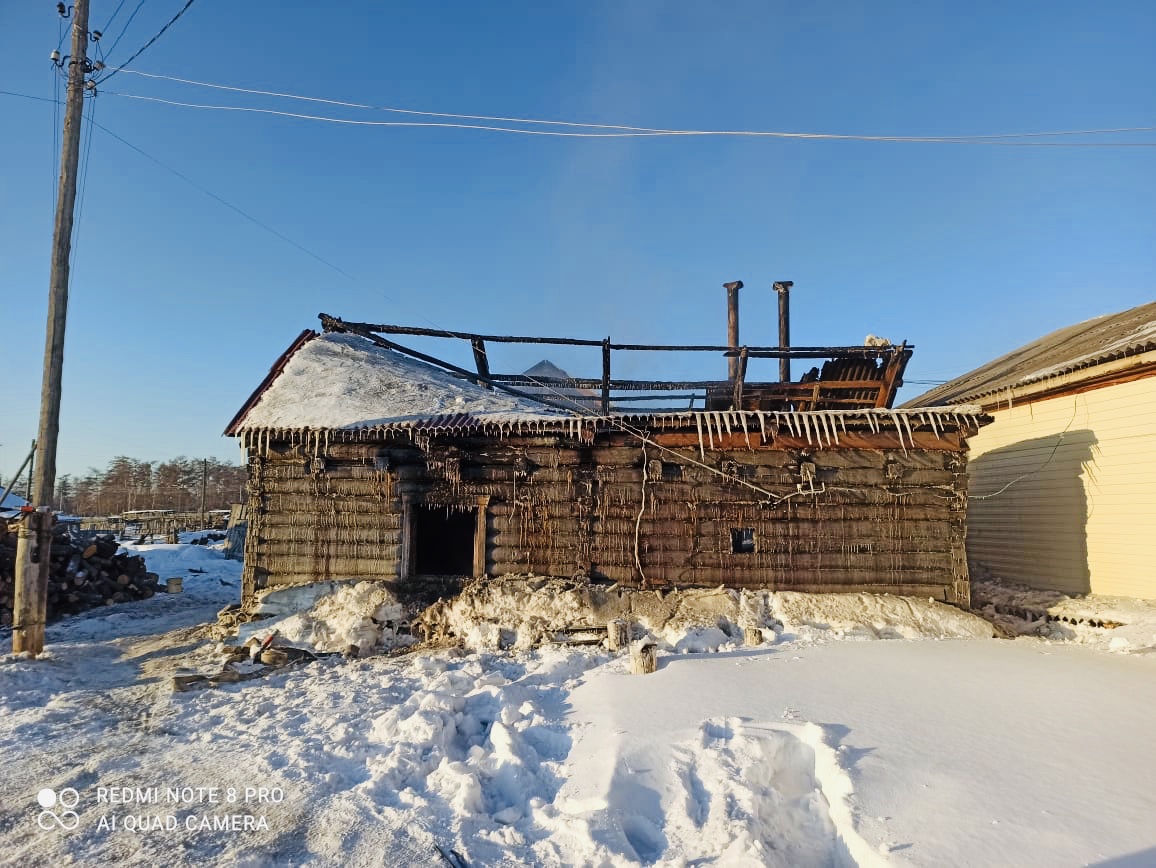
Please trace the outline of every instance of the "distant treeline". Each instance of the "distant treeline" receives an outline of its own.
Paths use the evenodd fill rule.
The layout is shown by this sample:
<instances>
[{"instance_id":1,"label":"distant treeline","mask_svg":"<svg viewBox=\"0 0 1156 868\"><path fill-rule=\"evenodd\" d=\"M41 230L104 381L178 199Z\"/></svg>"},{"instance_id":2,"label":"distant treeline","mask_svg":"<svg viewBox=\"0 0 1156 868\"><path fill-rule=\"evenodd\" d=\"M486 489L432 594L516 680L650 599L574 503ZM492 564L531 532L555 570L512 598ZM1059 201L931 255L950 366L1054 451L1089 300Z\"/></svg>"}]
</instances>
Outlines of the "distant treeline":
<instances>
[{"instance_id":1,"label":"distant treeline","mask_svg":"<svg viewBox=\"0 0 1156 868\"><path fill-rule=\"evenodd\" d=\"M165 509L187 512L201 510L203 489L205 510L222 509L243 499L246 474L245 468L218 460L178 457L168 461L155 463L120 456L111 460L104 472L93 467L82 477L63 475L57 479L54 507L63 512L78 515L114 515L130 510ZM24 494L23 480L14 488L17 493Z\"/></svg>"}]
</instances>

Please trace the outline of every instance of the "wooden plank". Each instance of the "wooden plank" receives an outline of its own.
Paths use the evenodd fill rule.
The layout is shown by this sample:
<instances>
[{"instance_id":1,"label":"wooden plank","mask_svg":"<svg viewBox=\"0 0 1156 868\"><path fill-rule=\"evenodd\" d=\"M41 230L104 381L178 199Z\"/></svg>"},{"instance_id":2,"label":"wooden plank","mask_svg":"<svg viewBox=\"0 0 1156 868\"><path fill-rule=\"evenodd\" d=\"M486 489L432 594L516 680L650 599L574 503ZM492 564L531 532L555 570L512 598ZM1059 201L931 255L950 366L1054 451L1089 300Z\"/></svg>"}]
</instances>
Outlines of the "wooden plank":
<instances>
[{"instance_id":1,"label":"wooden plank","mask_svg":"<svg viewBox=\"0 0 1156 868\"><path fill-rule=\"evenodd\" d=\"M483 339L475 337L471 339L472 352L479 377L479 385L488 390L492 390L493 386L490 382L490 369Z\"/></svg>"}]
</instances>

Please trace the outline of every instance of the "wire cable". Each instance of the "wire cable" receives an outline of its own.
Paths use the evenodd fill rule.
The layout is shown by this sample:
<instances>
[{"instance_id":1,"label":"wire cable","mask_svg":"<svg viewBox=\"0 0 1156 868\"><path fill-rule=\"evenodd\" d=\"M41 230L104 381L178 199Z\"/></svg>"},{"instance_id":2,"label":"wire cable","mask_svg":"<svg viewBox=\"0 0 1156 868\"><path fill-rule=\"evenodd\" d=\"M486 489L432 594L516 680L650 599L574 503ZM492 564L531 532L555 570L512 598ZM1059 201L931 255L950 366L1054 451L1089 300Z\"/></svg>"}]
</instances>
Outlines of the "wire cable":
<instances>
[{"instance_id":1,"label":"wire cable","mask_svg":"<svg viewBox=\"0 0 1156 868\"><path fill-rule=\"evenodd\" d=\"M154 36L132 55L129 59L100 79L99 83L107 80L129 65L160 38L185 12L196 0L186 0L185 4Z\"/></svg>"},{"instance_id":2,"label":"wire cable","mask_svg":"<svg viewBox=\"0 0 1156 868\"><path fill-rule=\"evenodd\" d=\"M123 28L114 41L107 54L111 56L115 50L121 39L127 32L129 27L146 0L140 0L127 20Z\"/></svg>"},{"instance_id":3,"label":"wire cable","mask_svg":"<svg viewBox=\"0 0 1156 868\"><path fill-rule=\"evenodd\" d=\"M101 31L102 34L107 32L114 22L117 16L127 0L120 0L112 15L109 19L104 27Z\"/></svg>"},{"instance_id":4,"label":"wire cable","mask_svg":"<svg viewBox=\"0 0 1156 868\"><path fill-rule=\"evenodd\" d=\"M300 95L286 92L262 90L220 84L137 70L124 70L129 73L143 77L233 92L274 97L352 108L436 118L614 130L626 132L672 135L751 135L772 137L872 141L955 142L962 140L987 140L1113 134L1155 131L1156 126L998 134L942 136L878 136L793 132L734 130L684 130L513 117L422 111Z\"/></svg>"},{"instance_id":5,"label":"wire cable","mask_svg":"<svg viewBox=\"0 0 1156 868\"><path fill-rule=\"evenodd\" d=\"M383 127L450 128L549 137L578 138L630 138L687 136L708 137L743 137L793 139L825 139L888 142L986 145L1033 147L1156 147L1156 142L1057 142L1011 141L989 138L909 137L862 136L768 131L716 130L672 130L593 132L575 132L551 130L524 129L481 124L415 121L383 121L361 120L283 111L274 109L183 102L164 98L112 91L103 91L107 94L124 98L197 109L262 114L352 126Z\"/></svg>"},{"instance_id":6,"label":"wire cable","mask_svg":"<svg viewBox=\"0 0 1156 868\"><path fill-rule=\"evenodd\" d=\"M823 494L827 489L811 491L799 490L780 495L710 465L705 462L659 443L649 436L646 430L623 420L605 416L548 383L527 375L531 382L557 400L570 406L576 415L599 420L624 433L637 439L643 447L650 447L679 460L699 467L723 479L728 483L748 488L764 496L771 505L776 506L798 496ZM338 273L355 284L361 285L360 281L350 273L249 214L193 180L97 122L89 117L90 127L94 126L198 190L261 228ZM465 335L443 327L419 313L422 320L448 337L467 340ZM0 89L0 93L33 100L51 102L49 99Z\"/></svg>"},{"instance_id":7,"label":"wire cable","mask_svg":"<svg viewBox=\"0 0 1156 868\"><path fill-rule=\"evenodd\" d=\"M89 107L87 120L88 126L84 147L84 152L81 164L76 221L70 248L70 260L69 267L71 271L75 271L83 223L83 218L85 199L89 176L89 163L92 145L96 99L93 97L87 100Z\"/></svg>"}]
</instances>

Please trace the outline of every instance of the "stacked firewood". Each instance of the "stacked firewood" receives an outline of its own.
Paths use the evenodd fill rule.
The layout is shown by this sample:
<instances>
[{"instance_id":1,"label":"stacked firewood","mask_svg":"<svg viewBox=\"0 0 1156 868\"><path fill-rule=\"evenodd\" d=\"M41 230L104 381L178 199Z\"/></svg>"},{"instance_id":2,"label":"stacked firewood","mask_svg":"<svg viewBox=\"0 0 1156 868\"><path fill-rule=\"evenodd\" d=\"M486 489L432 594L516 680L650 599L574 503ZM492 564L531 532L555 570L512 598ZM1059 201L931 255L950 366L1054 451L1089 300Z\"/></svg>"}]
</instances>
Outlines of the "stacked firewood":
<instances>
[{"instance_id":1,"label":"stacked firewood","mask_svg":"<svg viewBox=\"0 0 1156 868\"><path fill-rule=\"evenodd\" d=\"M54 531L49 555L50 564L47 594L47 616L49 620L101 606L148 598L156 594L158 575L147 571L143 557L116 552L120 546L111 535L99 537L86 544L78 545L70 539L64 526L58 526ZM13 613L17 540L15 523L9 524L5 534L4 522L0 519L0 625L11 626Z\"/></svg>"}]
</instances>

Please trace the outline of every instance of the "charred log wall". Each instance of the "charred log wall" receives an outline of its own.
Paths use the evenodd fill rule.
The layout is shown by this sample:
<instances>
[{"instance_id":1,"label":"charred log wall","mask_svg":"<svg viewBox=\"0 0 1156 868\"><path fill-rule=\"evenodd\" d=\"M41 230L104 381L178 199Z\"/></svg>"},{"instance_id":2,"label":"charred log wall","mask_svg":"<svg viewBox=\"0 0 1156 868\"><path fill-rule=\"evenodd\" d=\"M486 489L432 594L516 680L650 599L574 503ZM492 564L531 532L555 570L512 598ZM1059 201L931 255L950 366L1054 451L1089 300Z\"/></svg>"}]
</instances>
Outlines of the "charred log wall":
<instances>
[{"instance_id":1,"label":"charred log wall","mask_svg":"<svg viewBox=\"0 0 1156 868\"><path fill-rule=\"evenodd\" d=\"M882 431L853 440L854 446L813 447L784 437L770 444L729 442L704 454L681 434L653 435L664 450L621 434L600 434L590 446L562 437L457 438L418 443L330 443L319 458L297 447L275 445L250 460L250 531L246 544L245 597L259 587L340 578L396 579L406 575L406 504L427 504L472 510L482 499L485 573L591 574L631 585L720 585L818 592L867 590L922 595L967 604L969 591L964 553L966 481L962 439L949 433L908 442Z\"/></svg>"}]
</instances>

